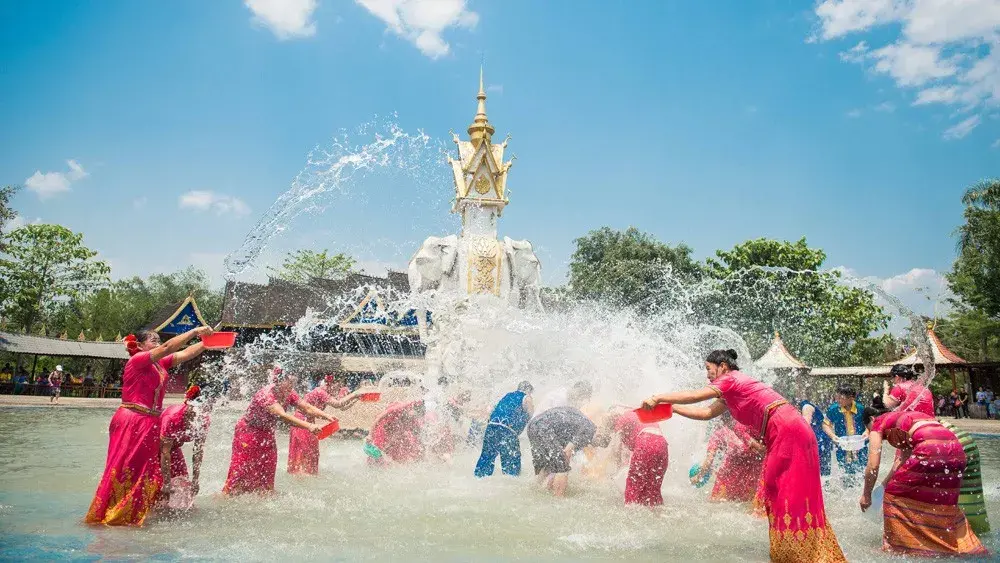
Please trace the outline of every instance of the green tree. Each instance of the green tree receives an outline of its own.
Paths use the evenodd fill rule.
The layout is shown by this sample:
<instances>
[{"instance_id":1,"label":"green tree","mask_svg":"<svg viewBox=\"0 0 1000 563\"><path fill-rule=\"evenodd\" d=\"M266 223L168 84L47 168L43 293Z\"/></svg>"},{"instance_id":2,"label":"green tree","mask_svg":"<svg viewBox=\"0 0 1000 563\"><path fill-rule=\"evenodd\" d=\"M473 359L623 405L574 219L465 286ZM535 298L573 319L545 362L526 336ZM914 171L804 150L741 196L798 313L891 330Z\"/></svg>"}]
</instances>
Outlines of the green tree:
<instances>
[{"instance_id":1,"label":"green tree","mask_svg":"<svg viewBox=\"0 0 1000 563\"><path fill-rule=\"evenodd\" d=\"M11 206L11 201L18 188L13 186L0 187L0 252L4 252L5 241L9 224L17 215Z\"/></svg>"},{"instance_id":2,"label":"green tree","mask_svg":"<svg viewBox=\"0 0 1000 563\"><path fill-rule=\"evenodd\" d=\"M306 283L311 279L338 279L355 272L356 259L342 253L328 254L328 250L324 249L321 253L310 250L300 250L288 254L279 269L270 268L271 272L278 278L299 283Z\"/></svg>"},{"instance_id":3,"label":"green tree","mask_svg":"<svg viewBox=\"0 0 1000 563\"><path fill-rule=\"evenodd\" d=\"M191 267L169 274L154 274L145 279L134 277L116 281L98 291L78 299L66 301L52 317L52 326L57 332L75 335L82 331L92 340L99 336L108 340L120 334L128 334L154 321L154 317L166 307L175 305L190 295L194 297L207 323L214 324L221 316L222 291L212 287L206 274L198 269Z\"/></svg>"},{"instance_id":4,"label":"green tree","mask_svg":"<svg viewBox=\"0 0 1000 563\"><path fill-rule=\"evenodd\" d=\"M1000 315L1000 178L982 181L968 188L963 197L964 211L964 223L958 230L958 256L947 278L952 289L964 303L983 312L994 319Z\"/></svg>"},{"instance_id":5,"label":"green tree","mask_svg":"<svg viewBox=\"0 0 1000 563\"><path fill-rule=\"evenodd\" d=\"M110 268L102 261L96 259L97 253L83 245L83 235L75 233L60 225L28 225L15 230L10 235L4 253L0 258L0 277L4 294L0 298L5 315L23 330L30 333L39 322L45 322L47 314L52 313L68 301L79 299L105 286L109 280Z\"/></svg>"},{"instance_id":6,"label":"green tree","mask_svg":"<svg viewBox=\"0 0 1000 563\"><path fill-rule=\"evenodd\" d=\"M994 360L1000 356L1000 323L986 315L983 310L971 307L962 303L957 303L955 308L944 318L937 321L935 328L935 332L945 345L955 353L967 360L984 362Z\"/></svg>"},{"instance_id":7,"label":"green tree","mask_svg":"<svg viewBox=\"0 0 1000 563\"><path fill-rule=\"evenodd\" d=\"M882 355L886 343L884 337L872 338L872 333L885 328L889 318L877 304L871 291L841 285L839 271L821 271L826 256L822 250L808 247L805 238L792 243L761 238L744 242L727 251L716 251L716 259L707 260L708 272L718 285L699 305L698 309L706 322L729 327L740 332L756 357L765 351L775 332L779 332L790 351L809 365L836 365L869 361Z\"/></svg>"},{"instance_id":8,"label":"green tree","mask_svg":"<svg viewBox=\"0 0 1000 563\"><path fill-rule=\"evenodd\" d=\"M651 235L632 227L622 231L604 227L575 240L576 249L571 258L569 277L569 294L574 298L600 300L633 307L640 312L648 313L677 302L679 285L691 283L701 277L703 268L691 257L692 249L682 243L674 246L661 242Z\"/></svg>"}]
</instances>

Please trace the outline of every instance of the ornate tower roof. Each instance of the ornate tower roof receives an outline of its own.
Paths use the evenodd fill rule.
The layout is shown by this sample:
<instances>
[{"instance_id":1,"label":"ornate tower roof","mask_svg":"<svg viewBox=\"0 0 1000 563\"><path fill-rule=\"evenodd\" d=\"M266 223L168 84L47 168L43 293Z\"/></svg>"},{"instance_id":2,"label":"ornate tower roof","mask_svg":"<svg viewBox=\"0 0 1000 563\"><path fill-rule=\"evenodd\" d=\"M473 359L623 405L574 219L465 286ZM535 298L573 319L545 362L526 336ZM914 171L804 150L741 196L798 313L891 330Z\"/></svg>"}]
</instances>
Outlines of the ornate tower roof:
<instances>
[{"instance_id":1,"label":"ornate tower roof","mask_svg":"<svg viewBox=\"0 0 1000 563\"><path fill-rule=\"evenodd\" d=\"M486 95L483 80L483 70L481 66L480 72L477 110L473 123L469 127L467 131L470 137L470 141L474 147L478 147L483 140L490 141L492 136L495 131L494 127L489 123L486 112Z\"/></svg>"},{"instance_id":2,"label":"ornate tower roof","mask_svg":"<svg viewBox=\"0 0 1000 563\"><path fill-rule=\"evenodd\" d=\"M481 67L480 74L479 91L477 95L477 110L473 122L468 128L469 140L461 140L458 135L452 133L453 139L458 148L458 159L448 157L453 173L456 192L456 198L452 212L462 212L469 205L495 208L498 216L509 201L506 194L506 176L514 161L503 162L504 153L509 137L497 146L491 142L495 129L489 122L486 111L486 96Z\"/></svg>"}]
</instances>

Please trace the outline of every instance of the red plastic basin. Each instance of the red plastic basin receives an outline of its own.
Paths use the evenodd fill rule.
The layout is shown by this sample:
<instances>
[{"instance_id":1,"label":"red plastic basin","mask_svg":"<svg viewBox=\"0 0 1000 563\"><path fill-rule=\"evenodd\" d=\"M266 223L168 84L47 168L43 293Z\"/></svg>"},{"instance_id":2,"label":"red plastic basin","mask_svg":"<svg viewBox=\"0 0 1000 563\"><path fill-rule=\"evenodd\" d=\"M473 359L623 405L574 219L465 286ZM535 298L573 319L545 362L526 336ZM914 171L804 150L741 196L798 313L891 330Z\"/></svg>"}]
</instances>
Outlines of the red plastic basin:
<instances>
[{"instance_id":1,"label":"red plastic basin","mask_svg":"<svg viewBox=\"0 0 1000 563\"><path fill-rule=\"evenodd\" d=\"M221 349L230 348L234 345L237 336L237 332L214 332L214 333L201 336L203 345L208 349Z\"/></svg>"},{"instance_id":2,"label":"red plastic basin","mask_svg":"<svg viewBox=\"0 0 1000 563\"><path fill-rule=\"evenodd\" d=\"M359 396L359 400L363 402L376 402L380 400L381 396L381 392L370 392L368 393L364 393Z\"/></svg>"},{"instance_id":3,"label":"red plastic basin","mask_svg":"<svg viewBox=\"0 0 1000 563\"><path fill-rule=\"evenodd\" d=\"M330 436L336 432L340 429L339 421L335 419L335 420L329 423L323 427L320 431L317 436L320 441Z\"/></svg>"},{"instance_id":4,"label":"red plastic basin","mask_svg":"<svg viewBox=\"0 0 1000 563\"><path fill-rule=\"evenodd\" d=\"M672 405L667 403L661 403L651 409L642 408L634 409L641 423L655 423L664 421L672 417Z\"/></svg>"}]
</instances>

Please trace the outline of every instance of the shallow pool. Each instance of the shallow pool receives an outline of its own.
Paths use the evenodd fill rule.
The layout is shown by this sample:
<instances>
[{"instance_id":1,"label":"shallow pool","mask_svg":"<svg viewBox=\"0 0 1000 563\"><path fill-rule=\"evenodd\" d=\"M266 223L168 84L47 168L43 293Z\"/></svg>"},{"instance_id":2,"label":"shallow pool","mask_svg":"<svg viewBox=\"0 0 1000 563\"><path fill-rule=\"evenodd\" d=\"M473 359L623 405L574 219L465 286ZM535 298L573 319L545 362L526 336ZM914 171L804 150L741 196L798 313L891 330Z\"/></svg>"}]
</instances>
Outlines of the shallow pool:
<instances>
[{"instance_id":1,"label":"shallow pool","mask_svg":"<svg viewBox=\"0 0 1000 563\"><path fill-rule=\"evenodd\" d=\"M610 482L589 483L574 475L569 499L556 500L536 488L532 478L475 480L471 475L477 452L460 453L453 466L427 465L378 472L367 469L359 442L330 440L322 444L321 473L318 477L292 477L283 471L287 453L287 434L279 434L278 495L270 499L218 497L224 481L237 412L217 412L213 419L196 509L182 519L171 521L151 519L143 529L93 528L81 523L103 468L111 410L62 408L0 408L0 560L46 559L101 560L150 559L165 561L184 559L237 560L387 560L484 561L516 560L763 561L769 557L766 522L749 517L741 506L706 503L706 489L695 490L686 484L688 460L673 460L664 490L666 505L660 512L621 506L621 492ZM832 487L826 494L827 513L850 561L889 560L879 550L882 521L862 515L857 507L858 491ZM1000 527L1000 440L981 438L987 501L995 526ZM982 539L995 554L1000 547L996 532Z\"/></svg>"}]
</instances>

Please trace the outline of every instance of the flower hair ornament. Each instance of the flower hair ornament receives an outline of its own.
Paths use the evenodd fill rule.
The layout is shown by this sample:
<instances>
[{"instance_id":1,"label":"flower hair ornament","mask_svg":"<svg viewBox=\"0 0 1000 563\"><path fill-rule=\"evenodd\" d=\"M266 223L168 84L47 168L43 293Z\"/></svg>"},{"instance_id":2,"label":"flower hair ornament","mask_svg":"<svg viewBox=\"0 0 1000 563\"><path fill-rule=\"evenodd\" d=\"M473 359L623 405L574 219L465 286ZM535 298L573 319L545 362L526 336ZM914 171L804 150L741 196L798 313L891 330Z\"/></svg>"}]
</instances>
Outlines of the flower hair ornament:
<instances>
[{"instance_id":1,"label":"flower hair ornament","mask_svg":"<svg viewBox=\"0 0 1000 563\"><path fill-rule=\"evenodd\" d=\"M129 355L133 356L140 351L139 345L136 336L133 334L128 334L123 340Z\"/></svg>"},{"instance_id":2,"label":"flower hair ornament","mask_svg":"<svg viewBox=\"0 0 1000 563\"><path fill-rule=\"evenodd\" d=\"M195 400L199 398L201 393L201 388L197 385L191 385L187 390L185 394L185 402L190 402Z\"/></svg>"}]
</instances>

